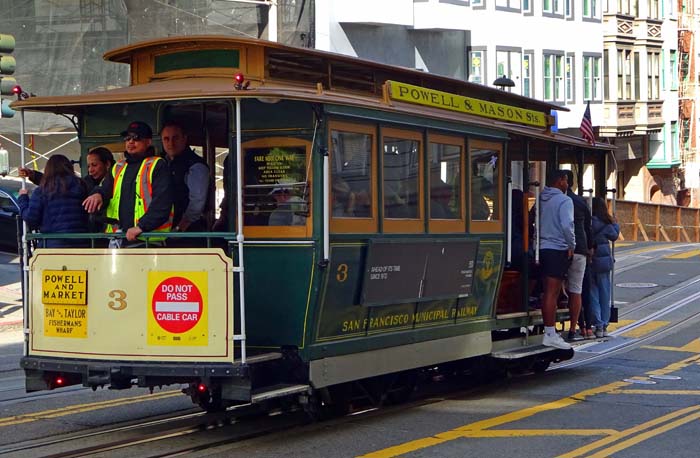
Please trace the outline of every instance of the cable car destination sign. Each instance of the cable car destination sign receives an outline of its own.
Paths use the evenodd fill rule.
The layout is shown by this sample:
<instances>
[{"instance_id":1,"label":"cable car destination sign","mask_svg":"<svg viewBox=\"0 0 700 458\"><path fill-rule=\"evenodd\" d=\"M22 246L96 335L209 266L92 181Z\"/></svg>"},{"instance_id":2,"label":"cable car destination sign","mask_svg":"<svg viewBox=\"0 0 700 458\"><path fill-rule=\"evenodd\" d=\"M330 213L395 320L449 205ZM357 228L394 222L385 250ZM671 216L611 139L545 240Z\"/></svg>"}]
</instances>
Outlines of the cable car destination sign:
<instances>
[{"instance_id":1,"label":"cable car destination sign","mask_svg":"<svg viewBox=\"0 0 700 458\"><path fill-rule=\"evenodd\" d=\"M459 95L394 81L386 81L389 87L391 99L468 114L511 122L546 128L547 124L547 116L542 112L512 106Z\"/></svg>"}]
</instances>

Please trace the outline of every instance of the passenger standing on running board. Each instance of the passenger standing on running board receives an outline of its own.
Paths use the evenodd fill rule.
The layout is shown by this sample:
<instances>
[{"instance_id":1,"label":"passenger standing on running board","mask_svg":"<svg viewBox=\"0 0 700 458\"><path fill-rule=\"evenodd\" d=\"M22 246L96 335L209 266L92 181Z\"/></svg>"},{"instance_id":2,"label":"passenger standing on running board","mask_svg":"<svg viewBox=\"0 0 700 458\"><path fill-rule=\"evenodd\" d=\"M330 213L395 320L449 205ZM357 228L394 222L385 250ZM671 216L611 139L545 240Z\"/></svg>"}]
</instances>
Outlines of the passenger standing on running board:
<instances>
[{"instance_id":1,"label":"passenger standing on running board","mask_svg":"<svg viewBox=\"0 0 700 458\"><path fill-rule=\"evenodd\" d=\"M574 216L573 201L565 194L568 188L568 180L565 170L554 170L548 178L547 183L539 197L540 213L540 261L544 287L544 295L542 307L542 312L545 329L543 345L563 349L570 349L571 345L565 341L556 331L555 326L557 304L563 281L566 277L573 256L575 245Z\"/></svg>"},{"instance_id":2,"label":"passenger standing on running board","mask_svg":"<svg viewBox=\"0 0 700 458\"><path fill-rule=\"evenodd\" d=\"M582 308L582 301L583 281L587 263L593 252L593 247L591 233L591 212L584 198L576 194L572 190L574 175L571 170L566 170L568 185L566 195L572 200L574 208L575 246L573 257L567 275L567 283L566 288L569 298L570 327L567 340L572 341L577 339L575 331ZM585 329L581 329L581 338L585 337Z\"/></svg>"}]
</instances>

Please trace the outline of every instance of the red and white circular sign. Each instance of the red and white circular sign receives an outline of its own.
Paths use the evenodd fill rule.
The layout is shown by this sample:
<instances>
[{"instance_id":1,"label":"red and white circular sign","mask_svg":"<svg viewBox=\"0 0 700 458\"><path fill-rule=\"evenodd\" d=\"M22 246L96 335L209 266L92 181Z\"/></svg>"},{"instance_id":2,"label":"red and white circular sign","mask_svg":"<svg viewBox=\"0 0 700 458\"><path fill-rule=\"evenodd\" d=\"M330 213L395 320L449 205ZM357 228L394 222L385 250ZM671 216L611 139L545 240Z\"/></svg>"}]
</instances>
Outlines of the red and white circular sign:
<instances>
[{"instance_id":1,"label":"red and white circular sign","mask_svg":"<svg viewBox=\"0 0 700 458\"><path fill-rule=\"evenodd\" d=\"M152 309L154 318L161 328L172 333L183 333L190 330L198 323L202 316L203 304L202 295L194 283L184 277L171 277L164 280L157 286L152 298Z\"/></svg>"}]
</instances>

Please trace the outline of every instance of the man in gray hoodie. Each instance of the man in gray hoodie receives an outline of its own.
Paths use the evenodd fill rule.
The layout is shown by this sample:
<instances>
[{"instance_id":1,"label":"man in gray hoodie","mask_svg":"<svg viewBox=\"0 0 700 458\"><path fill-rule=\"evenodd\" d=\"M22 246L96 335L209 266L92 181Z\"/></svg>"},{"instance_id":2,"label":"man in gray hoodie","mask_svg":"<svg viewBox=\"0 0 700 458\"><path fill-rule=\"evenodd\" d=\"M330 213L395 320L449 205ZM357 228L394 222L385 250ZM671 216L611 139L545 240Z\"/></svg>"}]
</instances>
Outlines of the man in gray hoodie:
<instances>
[{"instance_id":1,"label":"man in gray hoodie","mask_svg":"<svg viewBox=\"0 0 700 458\"><path fill-rule=\"evenodd\" d=\"M544 294L542 308L542 312L545 329L543 345L563 349L572 348L556 331L555 327L558 298L572 258L575 246L574 212L573 201L565 194L568 188L568 182L566 170L555 170L548 176L547 185L539 196L540 214L540 261L544 287Z\"/></svg>"}]
</instances>

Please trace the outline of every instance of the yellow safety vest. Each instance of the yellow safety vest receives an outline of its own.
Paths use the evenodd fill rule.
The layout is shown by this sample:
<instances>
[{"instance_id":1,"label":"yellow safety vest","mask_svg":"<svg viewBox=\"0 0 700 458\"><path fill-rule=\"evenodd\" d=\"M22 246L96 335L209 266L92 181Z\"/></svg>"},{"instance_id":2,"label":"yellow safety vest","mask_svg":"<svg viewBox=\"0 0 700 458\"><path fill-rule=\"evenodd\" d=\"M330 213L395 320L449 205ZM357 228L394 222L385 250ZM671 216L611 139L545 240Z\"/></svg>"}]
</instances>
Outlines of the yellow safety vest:
<instances>
[{"instance_id":1,"label":"yellow safety vest","mask_svg":"<svg viewBox=\"0 0 700 458\"><path fill-rule=\"evenodd\" d=\"M154 156L143 159L136 177L136 182L134 208L134 221L133 226L137 225L139 221L148 210L152 199L152 180L153 172L158 161L164 159ZM106 217L115 219L119 219L119 206L124 173L128 164L124 159L117 162L112 169L112 174L114 178L113 194L106 211ZM168 220L151 232L171 232L172 224L174 214L174 210L171 206L170 214ZM118 229L109 223L104 231L108 233L114 233ZM160 241L165 240L165 236L156 238L150 237L149 241Z\"/></svg>"}]
</instances>

